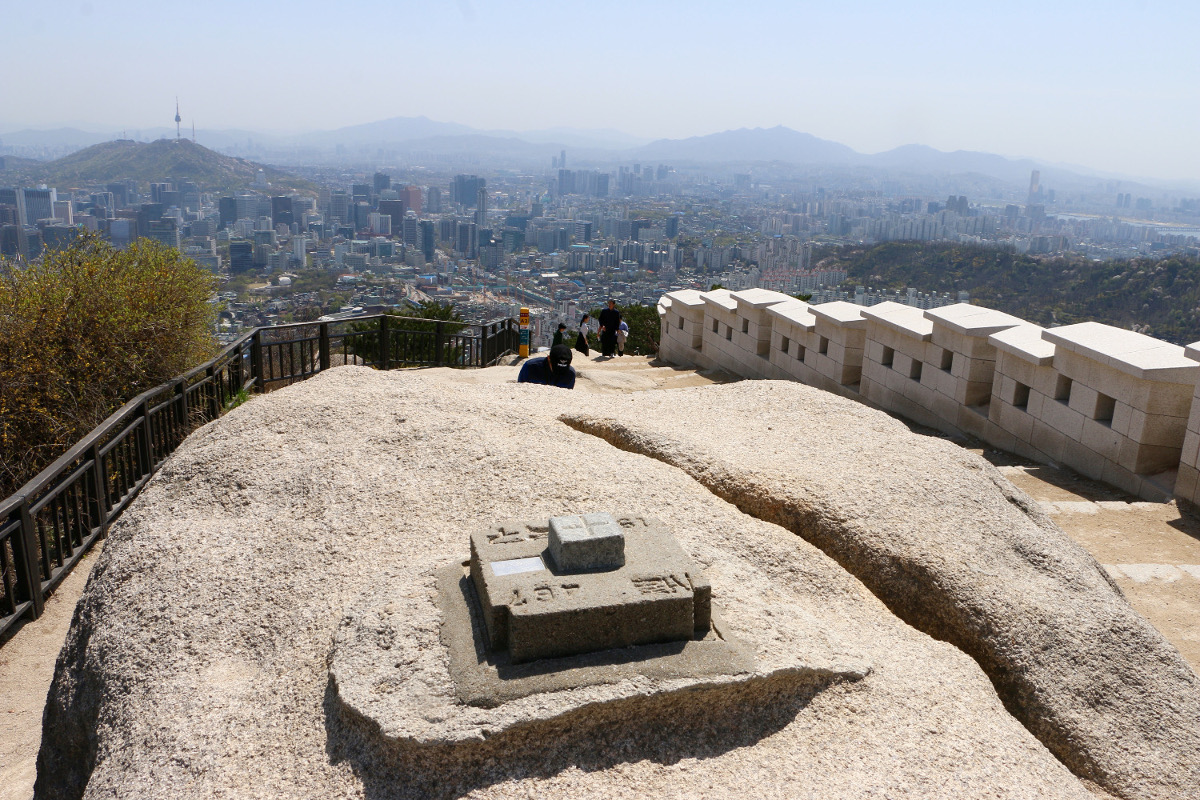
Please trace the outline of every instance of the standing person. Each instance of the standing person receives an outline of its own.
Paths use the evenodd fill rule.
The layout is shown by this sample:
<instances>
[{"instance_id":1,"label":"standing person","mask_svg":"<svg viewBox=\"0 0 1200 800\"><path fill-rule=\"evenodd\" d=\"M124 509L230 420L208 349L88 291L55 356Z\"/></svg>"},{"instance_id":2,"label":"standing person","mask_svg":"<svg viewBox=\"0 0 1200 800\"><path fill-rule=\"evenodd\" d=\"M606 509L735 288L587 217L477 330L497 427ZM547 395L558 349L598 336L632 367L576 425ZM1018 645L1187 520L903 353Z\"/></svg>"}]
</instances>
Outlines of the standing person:
<instances>
[{"instance_id":1,"label":"standing person","mask_svg":"<svg viewBox=\"0 0 1200 800\"><path fill-rule=\"evenodd\" d=\"M617 333L617 356L623 356L623 352L629 331L628 325L623 319L619 325Z\"/></svg>"},{"instance_id":2,"label":"standing person","mask_svg":"<svg viewBox=\"0 0 1200 800\"><path fill-rule=\"evenodd\" d=\"M564 340L566 329L566 325L563 323L559 323L557 330L553 336L552 347L565 344Z\"/></svg>"},{"instance_id":3,"label":"standing person","mask_svg":"<svg viewBox=\"0 0 1200 800\"><path fill-rule=\"evenodd\" d=\"M589 330L590 316L585 313L581 319L578 333L574 349L586 356L590 356L590 351L587 340L587 335Z\"/></svg>"},{"instance_id":4,"label":"standing person","mask_svg":"<svg viewBox=\"0 0 1200 800\"><path fill-rule=\"evenodd\" d=\"M612 357L617 348L618 330L621 323L621 314L616 308L615 299L610 299L606 302L608 307L599 313L599 330L601 342L602 355L606 357Z\"/></svg>"}]
</instances>

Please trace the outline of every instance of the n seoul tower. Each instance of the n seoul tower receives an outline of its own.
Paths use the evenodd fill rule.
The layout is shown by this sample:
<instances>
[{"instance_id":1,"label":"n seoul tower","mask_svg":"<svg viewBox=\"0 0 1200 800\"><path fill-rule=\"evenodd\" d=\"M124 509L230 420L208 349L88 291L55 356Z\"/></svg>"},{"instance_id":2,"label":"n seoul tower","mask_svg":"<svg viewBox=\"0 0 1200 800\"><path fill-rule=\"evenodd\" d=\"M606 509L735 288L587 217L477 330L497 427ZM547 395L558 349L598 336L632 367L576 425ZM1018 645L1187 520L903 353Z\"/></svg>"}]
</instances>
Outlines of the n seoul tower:
<instances>
[{"instance_id":1,"label":"n seoul tower","mask_svg":"<svg viewBox=\"0 0 1200 800\"><path fill-rule=\"evenodd\" d=\"M181 139L180 129L181 117L179 112L179 108L178 97L176 99L176 111L175 120L177 127L177 142Z\"/></svg>"}]
</instances>

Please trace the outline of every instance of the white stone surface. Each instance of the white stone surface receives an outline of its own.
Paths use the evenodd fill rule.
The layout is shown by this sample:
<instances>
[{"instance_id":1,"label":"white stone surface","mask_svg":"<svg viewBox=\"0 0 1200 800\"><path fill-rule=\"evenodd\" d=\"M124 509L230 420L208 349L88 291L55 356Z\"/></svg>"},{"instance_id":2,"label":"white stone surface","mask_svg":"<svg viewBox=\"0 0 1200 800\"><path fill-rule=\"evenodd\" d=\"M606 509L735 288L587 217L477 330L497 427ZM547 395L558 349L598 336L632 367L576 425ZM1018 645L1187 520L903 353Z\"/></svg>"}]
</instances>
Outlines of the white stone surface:
<instances>
[{"instance_id":1,"label":"white stone surface","mask_svg":"<svg viewBox=\"0 0 1200 800\"><path fill-rule=\"evenodd\" d=\"M904 305L889 301L865 308L862 313L869 320L876 321L898 332L903 335L927 342L931 337L933 329L933 322L925 317L922 310L911 306Z\"/></svg>"},{"instance_id":2,"label":"white stone surface","mask_svg":"<svg viewBox=\"0 0 1200 800\"><path fill-rule=\"evenodd\" d=\"M1055 352L1055 344L1042 338L1043 328L1026 323L989 335L989 342L998 349L1039 366L1045 366L1052 363Z\"/></svg>"}]
</instances>

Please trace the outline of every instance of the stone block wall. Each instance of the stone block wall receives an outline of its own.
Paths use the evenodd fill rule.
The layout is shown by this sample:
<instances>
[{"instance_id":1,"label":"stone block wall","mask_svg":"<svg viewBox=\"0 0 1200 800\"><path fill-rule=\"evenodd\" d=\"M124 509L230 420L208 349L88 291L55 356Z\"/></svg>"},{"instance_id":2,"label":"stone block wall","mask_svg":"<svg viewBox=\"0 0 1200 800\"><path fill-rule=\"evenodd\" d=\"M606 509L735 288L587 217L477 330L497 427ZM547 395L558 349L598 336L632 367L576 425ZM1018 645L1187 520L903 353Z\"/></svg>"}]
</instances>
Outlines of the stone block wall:
<instances>
[{"instance_id":1,"label":"stone block wall","mask_svg":"<svg viewBox=\"0 0 1200 800\"><path fill-rule=\"evenodd\" d=\"M857 397L920 423L951 433L973 435L994 446L1038 460L1061 464L1147 499L1164 500L1173 495L1200 505L1200 404L1193 401L1200 396L1200 343L1185 349L1137 333L1091 322L1046 330L1001 312L963 303L925 311L891 302L866 308L842 301L813 306L777 292L754 289L738 292L689 290L669 293L660 300L662 358L671 363L704 369L715 367L745 377L795 380L846 396Z\"/></svg>"},{"instance_id":2,"label":"stone block wall","mask_svg":"<svg viewBox=\"0 0 1200 800\"><path fill-rule=\"evenodd\" d=\"M671 363L683 366L702 369L710 367L711 363L704 356L702 350L703 332L705 321L705 304L700 292L695 290L683 290L666 295L660 300L658 308L660 319L660 357Z\"/></svg>"},{"instance_id":3,"label":"stone block wall","mask_svg":"<svg viewBox=\"0 0 1200 800\"><path fill-rule=\"evenodd\" d=\"M742 291L732 292L730 296L736 304L735 311L736 322L733 329L733 345L741 351L739 355L740 373L748 377L761 378L773 377L770 359L773 317L768 312L769 307L795 299L783 293L757 288Z\"/></svg>"},{"instance_id":4,"label":"stone block wall","mask_svg":"<svg viewBox=\"0 0 1200 800\"><path fill-rule=\"evenodd\" d=\"M859 393L865 349L867 320L863 315L864 308L842 300L809 307L816 321L812 337L815 350L812 363L815 370L827 381L838 387L838 393Z\"/></svg>"},{"instance_id":5,"label":"stone block wall","mask_svg":"<svg viewBox=\"0 0 1200 800\"><path fill-rule=\"evenodd\" d=\"M1056 373L1053 401L1041 403L1041 418L1067 438L1061 460L1081 473L1139 495L1170 494L1180 460L1200 366L1186 356L1184 349L1141 334L1090 322L1041 331L1043 339L1055 345L1053 366Z\"/></svg>"},{"instance_id":6,"label":"stone block wall","mask_svg":"<svg viewBox=\"0 0 1200 800\"><path fill-rule=\"evenodd\" d=\"M770 378L794 380L827 389L819 380L819 373L811 366L816 354L813 349L813 336L816 320L808 304L797 299L791 299L768 307L766 311L772 318L772 339L769 360L773 369Z\"/></svg>"},{"instance_id":7,"label":"stone block wall","mask_svg":"<svg viewBox=\"0 0 1200 800\"><path fill-rule=\"evenodd\" d=\"M938 414L934 401L936 393L933 388L939 377L939 370L928 370L929 346L933 326L920 309L892 302L885 302L862 310L866 321L866 352L861 388L862 396L883 408L899 413L919 423L940 428L953 426L957 413L943 420Z\"/></svg>"}]
</instances>

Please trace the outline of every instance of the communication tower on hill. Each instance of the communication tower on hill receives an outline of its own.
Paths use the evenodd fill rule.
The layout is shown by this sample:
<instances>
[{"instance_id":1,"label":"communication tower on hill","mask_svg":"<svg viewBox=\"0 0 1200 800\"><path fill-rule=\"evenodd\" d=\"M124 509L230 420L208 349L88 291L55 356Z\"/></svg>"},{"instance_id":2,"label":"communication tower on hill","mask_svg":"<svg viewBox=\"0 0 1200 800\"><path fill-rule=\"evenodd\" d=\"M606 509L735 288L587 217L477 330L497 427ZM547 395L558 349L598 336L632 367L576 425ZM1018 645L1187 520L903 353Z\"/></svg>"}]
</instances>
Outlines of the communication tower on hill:
<instances>
[{"instance_id":1,"label":"communication tower on hill","mask_svg":"<svg viewBox=\"0 0 1200 800\"><path fill-rule=\"evenodd\" d=\"M180 125L181 121L181 117L179 112L179 108L178 97L176 99L176 111L175 120L177 128L177 135L176 139L178 142L181 138Z\"/></svg>"}]
</instances>

